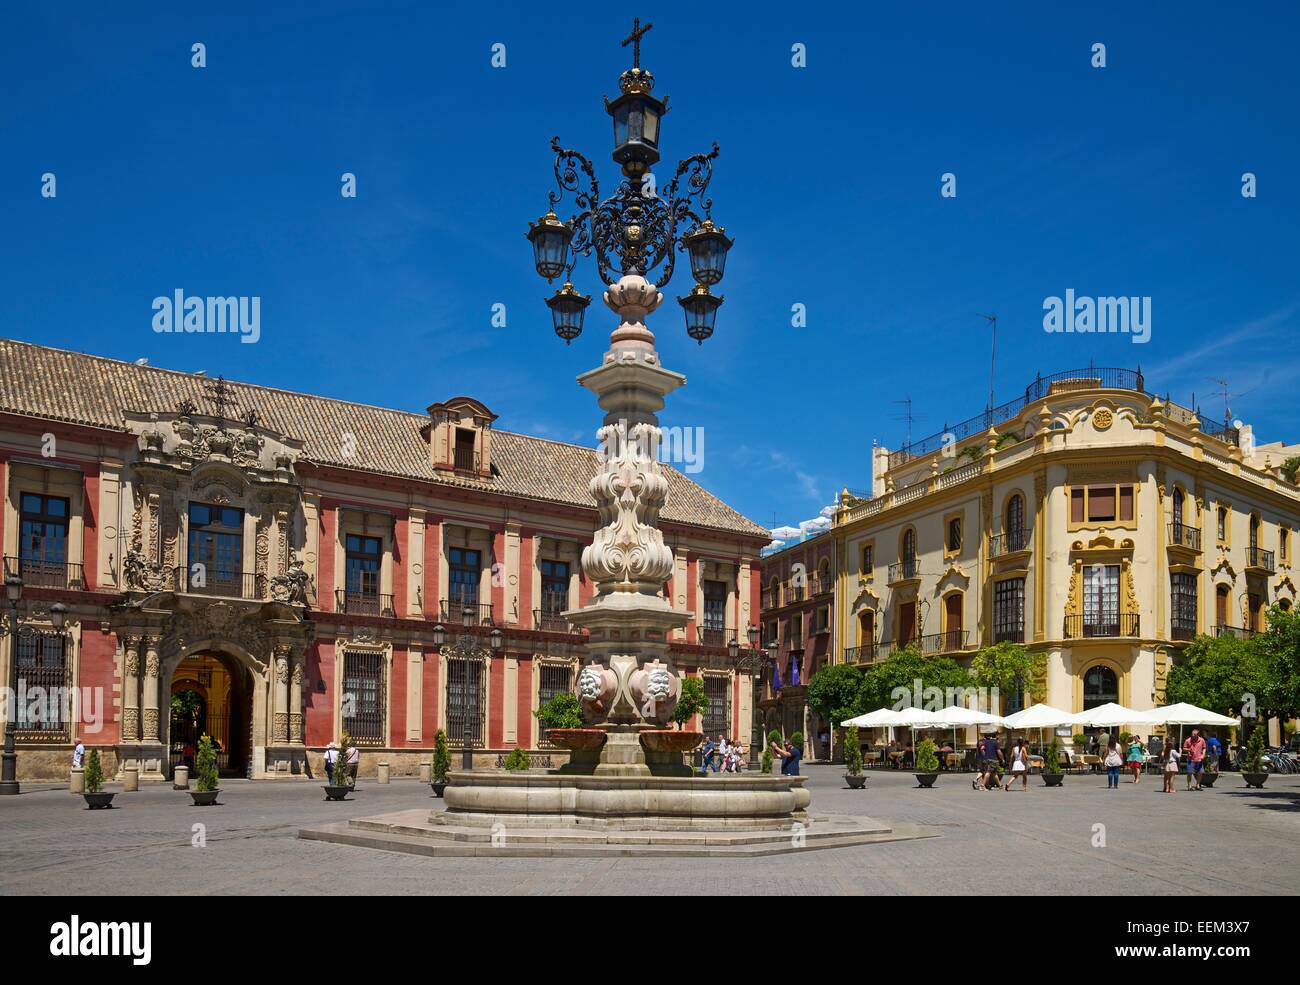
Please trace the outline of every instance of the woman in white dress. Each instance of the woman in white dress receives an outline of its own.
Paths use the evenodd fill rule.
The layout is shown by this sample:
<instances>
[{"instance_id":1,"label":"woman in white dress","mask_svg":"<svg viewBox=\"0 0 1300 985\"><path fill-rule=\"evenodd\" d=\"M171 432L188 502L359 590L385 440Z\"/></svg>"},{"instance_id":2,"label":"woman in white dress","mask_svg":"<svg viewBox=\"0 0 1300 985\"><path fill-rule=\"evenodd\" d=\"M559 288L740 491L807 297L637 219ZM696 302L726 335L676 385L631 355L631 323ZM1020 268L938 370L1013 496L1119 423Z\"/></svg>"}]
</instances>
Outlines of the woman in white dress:
<instances>
[{"instance_id":1,"label":"woman in white dress","mask_svg":"<svg viewBox=\"0 0 1300 985\"><path fill-rule=\"evenodd\" d=\"M1011 755L1011 769L1004 788L1004 792L1009 792L1017 777L1021 779L1023 791L1027 791L1028 787L1027 781L1028 773L1028 746L1021 738L1017 738L1013 747Z\"/></svg>"}]
</instances>

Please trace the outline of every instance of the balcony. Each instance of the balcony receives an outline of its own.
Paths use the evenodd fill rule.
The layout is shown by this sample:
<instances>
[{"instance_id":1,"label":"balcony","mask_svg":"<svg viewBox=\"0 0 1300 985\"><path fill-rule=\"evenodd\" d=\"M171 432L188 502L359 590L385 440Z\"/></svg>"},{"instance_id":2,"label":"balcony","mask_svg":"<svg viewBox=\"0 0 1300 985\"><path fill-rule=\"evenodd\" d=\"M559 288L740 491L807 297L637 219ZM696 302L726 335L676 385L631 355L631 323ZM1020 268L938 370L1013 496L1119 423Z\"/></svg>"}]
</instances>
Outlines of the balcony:
<instances>
[{"instance_id":1,"label":"balcony","mask_svg":"<svg viewBox=\"0 0 1300 985\"><path fill-rule=\"evenodd\" d=\"M774 609L780 607L781 601L779 588L778 590L763 590L761 604L763 610Z\"/></svg>"},{"instance_id":2,"label":"balcony","mask_svg":"<svg viewBox=\"0 0 1300 985\"><path fill-rule=\"evenodd\" d=\"M477 471L479 467L479 457L474 446L458 444L454 450L454 468L458 471Z\"/></svg>"},{"instance_id":3,"label":"balcony","mask_svg":"<svg viewBox=\"0 0 1300 985\"><path fill-rule=\"evenodd\" d=\"M1181 642L1185 642L1193 640L1196 634L1196 630L1195 625L1183 625L1175 624L1171 626L1171 640Z\"/></svg>"},{"instance_id":4,"label":"balcony","mask_svg":"<svg viewBox=\"0 0 1300 985\"><path fill-rule=\"evenodd\" d=\"M1250 628L1244 628L1223 624L1214 625L1213 632L1214 637L1232 637L1241 640L1245 640L1250 638L1255 634Z\"/></svg>"},{"instance_id":5,"label":"balcony","mask_svg":"<svg viewBox=\"0 0 1300 985\"><path fill-rule=\"evenodd\" d=\"M879 654L882 648L874 643L853 647L845 648L843 652L843 659L844 663L858 664L873 663L884 656Z\"/></svg>"},{"instance_id":6,"label":"balcony","mask_svg":"<svg viewBox=\"0 0 1300 985\"><path fill-rule=\"evenodd\" d=\"M533 610L533 624L536 629L551 632L569 633L574 631L563 614L569 607L568 593L564 591L544 591L541 596L541 608Z\"/></svg>"},{"instance_id":7,"label":"balcony","mask_svg":"<svg viewBox=\"0 0 1300 985\"><path fill-rule=\"evenodd\" d=\"M1073 615L1065 617L1065 639L1077 639L1117 637L1131 637L1139 635L1139 615L1135 613L1091 613L1082 615Z\"/></svg>"},{"instance_id":8,"label":"balcony","mask_svg":"<svg viewBox=\"0 0 1300 985\"><path fill-rule=\"evenodd\" d=\"M819 595L831 593L834 588L834 577L829 575L823 576L820 572L811 578L812 592L813 595Z\"/></svg>"},{"instance_id":9,"label":"balcony","mask_svg":"<svg viewBox=\"0 0 1300 985\"><path fill-rule=\"evenodd\" d=\"M440 600L440 621L448 624L461 625L466 621L465 610L470 609L468 619L471 624L490 626L495 624L492 605L479 603L476 598L462 597L458 598Z\"/></svg>"},{"instance_id":10,"label":"balcony","mask_svg":"<svg viewBox=\"0 0 1300 985\"><path fill-rule=\"evenodd\" d=\"M890 585L919 577L919 566L917 558L913 557L890 564L888 568L888 581Z\"/></svg>"},{"instance_id":11,"label":"balcony","mask_svg":"<svg viewBox=\"0 0 1300 985\"><path fill-rule=\"evenodd\" d=\"M786 584L785 599L785 604L789 604L801 601L805 598L806 591L803 583L796 583L792 581Z\"/></svg>"},{"instance_id":12,"label":"balcony","mask_svg":"<svg viewBox=\"0 0 1300 985\"><path fill-rule=\"evenodd\" d=\"M85 585L82 565L78 563L60 562L12 557L4 557L4 573L6 577L16 575L23 581L24 588L35 588L80 591L85 590Z\"/></svg>"},{"instance_id":13,"label":"balcony","mask_svg":"<svg viewBox=\"0 0 1300 985\"><path fill-rule=\"evenodd\" d=\"M1275 572L1275 557L1274 552L1255 547L1247 547L1247 570L1270 575Z\"/></svg>"},{"instance_id":14,"label":"balcony","mask_svg":"<svg viewBox=\"0 0 1300 985\"><path fill-rule=\"evenodd\" d=\"M719 647L726 646L735 636L735 631L732 629L712 627L704 627L699 630L699 641L701 645Z\"/></svg>"},{"instance_id":15,"label":"balcony","mask_svg":"<svg viewBox=\"0 0 1300 985\"><path fill-rule=\"evenodd\" d=\"M993 636L994 638L994 643L1009 642L1023 644L1025 635L1023 624L1018 626L1003 626L995 629Z\"/></svg>"},{"instance_id":16,"label":"balcony","mask_svg":"<svg viewBox=\"0 0 1300 985\"><path fill-rule=\"evenodd\" d=\"M264 575L234 571L224 571L197 563L190 568L178 566L172 570L172 582L173 590L180 593L258 601L266 598L266 579Z\"/></svg>"},{"instance_id":17,"label":"balcony","mask_svg":"<svg viewBox=\"0 0 1300 985\"><path fill-rule=\"evenodd\" d=\"M1177 523L1170 523L1168 527L1168 546L1173 547L1178 547L1198 553L1201 551L1201 532L1199 528Z\"/></svg>"},{"instance_id":18,"label":"balcony","mask_svg":"<svg viewBox=\"0 0 1300 985\"><path fill-rule=\"evenodd\" d=\"M1028 549L1028 533L1022 528L1002 532L990 537L990 558L995 558Z\"/></svg>"},{"instance_id":19,"label":"balcony","mask_svg":"<svg viewBox=\"0 0 1300 985\"><path fill-rule=\"evenodd\" d=\"M335 612L350 614L393 617L395 613L392 595L361 591L348 591L344 589L335 589Z\"/></svg>"}]
</instances>

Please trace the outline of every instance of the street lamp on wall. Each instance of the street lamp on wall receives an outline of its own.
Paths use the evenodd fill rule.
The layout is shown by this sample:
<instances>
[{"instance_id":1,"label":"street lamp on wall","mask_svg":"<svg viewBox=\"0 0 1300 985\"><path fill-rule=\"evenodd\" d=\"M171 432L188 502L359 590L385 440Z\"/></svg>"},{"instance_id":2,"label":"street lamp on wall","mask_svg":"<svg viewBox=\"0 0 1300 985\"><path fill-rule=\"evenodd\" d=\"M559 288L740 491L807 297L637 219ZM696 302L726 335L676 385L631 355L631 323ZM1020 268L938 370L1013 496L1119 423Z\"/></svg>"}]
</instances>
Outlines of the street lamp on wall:
<instances>
[{"instance_id":1,"label":"street lamp on wall","mask_svg":"<svg viewBox=\"0 0 1300 985\"><path fill-rule=\"evenodd\" d=\"M18 607L22 597L23 583L18 575L10 575L5 578L5 596L9 606L9 665L8 686L10 698L7 704L3 751L0 761L0 795L16 795L21 791L16 776L16 730L18 681L17 677Z\"/></svg>"}]
</instances>

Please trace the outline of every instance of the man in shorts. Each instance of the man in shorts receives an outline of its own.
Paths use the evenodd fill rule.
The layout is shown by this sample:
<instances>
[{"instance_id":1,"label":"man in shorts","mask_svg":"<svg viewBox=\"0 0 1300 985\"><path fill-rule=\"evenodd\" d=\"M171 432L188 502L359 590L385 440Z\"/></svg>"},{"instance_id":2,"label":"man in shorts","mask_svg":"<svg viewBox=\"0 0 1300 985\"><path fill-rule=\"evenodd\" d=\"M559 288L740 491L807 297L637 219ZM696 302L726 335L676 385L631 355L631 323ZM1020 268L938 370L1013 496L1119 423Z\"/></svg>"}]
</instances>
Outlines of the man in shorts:
<instances>
[{"instance_id":1,"label":"man in shorts","mask_svg":"<svg viewBox=\"0 0 1300 985\"><path fill-rule=\"evenodd\" d=\"M990 777L994 781L993 785L997 787L997 781L1002 754L995 733L988 733L982 740L980 744L980 753L981 757L979 785L979 789L991 789L989 783Z\"/></svg>"},{"instance_id":2,"label":"man in shorts","mask_svg":"<svg viewBox=\"0 0 1300 985\"><path fill-rule=\"evenodd\" d=\"M1201 789L1201 776L1203 771L1206 752L1206 741L1200 736L1199 729L1193 729L1188 739L1184 742L1183 751L1186 761L1187 779L1188 789Z\"/></svg>"}]
</instances>

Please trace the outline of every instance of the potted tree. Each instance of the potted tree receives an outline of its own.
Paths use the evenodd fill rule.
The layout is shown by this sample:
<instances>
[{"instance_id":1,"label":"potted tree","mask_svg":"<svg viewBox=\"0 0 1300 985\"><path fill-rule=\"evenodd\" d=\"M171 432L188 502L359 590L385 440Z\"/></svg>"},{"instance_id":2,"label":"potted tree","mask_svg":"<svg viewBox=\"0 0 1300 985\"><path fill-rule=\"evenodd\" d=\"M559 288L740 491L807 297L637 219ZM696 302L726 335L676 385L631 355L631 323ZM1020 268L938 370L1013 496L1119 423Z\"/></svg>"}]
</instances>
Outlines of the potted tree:
<instances>
[{"instance_id":1,"label":"potted tree","mask_svg":"<svg viewBox=\"0 0 1300 985\"><path fill-rule=\"evenodd\" d=\"M339 739L339 755L334 765L332 784L323 786L328 801L341 801L346 800L348 793L354 791L354 779L347 763L348 751L352 744L352 737L344 730Z\"/></svg>"},{"instance_id":2,"label":"potted tree","mask_svg":"<svg viewBox=\"0 0 1300 985\"><path fill-rule=\"evenodd\" d=\"M781 736L779 730L773 729L767 733L766 740L760 763L762 772L770 774L773 770L774 762L774 757L772 751L772 744L780 742Z\"/></svg>"},{"instance_id":3,"label":"potted tree","mask_svg":"<svg viewBox=\"0 0 1300 985\"><path fill-rule=\"evenodd\" d=\"M112 803L115 793L102 791L104 776L99 751L93 748L88 754L84 774L84 789L83 796L89 809L112 808Z\"/></svg>"},{"instance_id":4,"label":"potted tree","mask_svg":"<svg viewBox=\"0 0 1300 985\"><path fill-rule=\"evenodd\" d=\"M1262 724L1257 723L1254 728L1249 739L1247 753L1243 767L1242 775L1249 788L1263 788L1268 776L1263 764L1265 728Z\"/></svg>"},{"instance_id":5,"label":"potted tree","mask_svg":"<svg viewBox=\"0 0 1300 985\"><path fill-rule=\"evenodd\" d=\"M920 787L929 788L933 786L938 776L939 765L935 745L932 739L926 738L917 745L916 752L915 776Z\"/></svg>"},{"instance_id":6,"label":"potted tree","mask_svg":"<svg viewBox=\"0 0 1300 985\"><path fill-rule=\"evenodd\" d=\"M448 784L448 774L451 763L451 759L445 731L439 728L436 733L431 768L431 786L435 797L442 797L445 789Z\"/></svg>"},{"instance_id":7,"label":"potted tree","mask_svg":"<svg viewBox=\"0 0 1300 985\"><path fill-rule=\"evenodd\" d=\"M1047 748L1044 753L1044 767L1041 775L1046 786L1053 787L1062 786L1063 774L1060 764L1058 741L1054 738Z\"/></svg>"},{"instance_id":8,"label":"potted tree","mask_svg":"<svg viewBox=\"0 0 1300 985\"><path fill-rule=\"evenodd\" d=\"M858 728L850 725L845 734L844 739L845 781L850 789L861 789L865 787L866 776L863 770L863 759L860 744Z\"/></svg>"},{"instance_id":9,"label":"potted tree","mask_svg":"<svg viewBox=\"0 0 1300 985\"><path fill-rule=\"evenodd\" d=\"M195 788L189 791L195 806L208 806L217 805L217 798L219 794L217 760L214 746L210 737L206 733L200 738L195 761Z\"/></svg>"}]
</instances>

